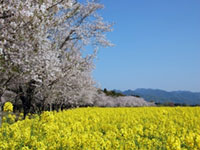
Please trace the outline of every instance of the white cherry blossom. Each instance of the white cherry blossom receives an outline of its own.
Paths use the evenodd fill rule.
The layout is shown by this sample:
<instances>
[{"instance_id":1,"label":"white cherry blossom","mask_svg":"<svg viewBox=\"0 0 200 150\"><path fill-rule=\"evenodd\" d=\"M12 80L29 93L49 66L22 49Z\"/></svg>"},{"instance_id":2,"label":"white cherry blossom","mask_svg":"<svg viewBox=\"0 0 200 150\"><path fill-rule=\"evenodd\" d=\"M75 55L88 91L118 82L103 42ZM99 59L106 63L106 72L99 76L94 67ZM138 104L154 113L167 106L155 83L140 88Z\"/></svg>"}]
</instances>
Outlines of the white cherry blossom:
<instances>
[{"instance_id":1,"label":"white cherry blossom","mask_svg":"<svg viewBox=\"0 0 200 150\"><path fill-rule=\"evenodd\" d=\"M6 91L10 91L16 94L16 103L19 102L23 104L25 111L30 110L33 105L36 110L38 105L48 107L55 103L60 106L65 105L74 106L92 104L96 89L91 73L94 67L93 60L96 56L96 48L100 46L107 46L111 43L105 39L105 33L111 30L112 25L103 22L103 20L96 12L104 6L94 1L86 1L82 3L75 0L5 0L0 0L0 57L0 97L2 97ZM82 51L88 44L94 46L94 53L85 57L83 56Z\"/></svg>"}]
</instances>

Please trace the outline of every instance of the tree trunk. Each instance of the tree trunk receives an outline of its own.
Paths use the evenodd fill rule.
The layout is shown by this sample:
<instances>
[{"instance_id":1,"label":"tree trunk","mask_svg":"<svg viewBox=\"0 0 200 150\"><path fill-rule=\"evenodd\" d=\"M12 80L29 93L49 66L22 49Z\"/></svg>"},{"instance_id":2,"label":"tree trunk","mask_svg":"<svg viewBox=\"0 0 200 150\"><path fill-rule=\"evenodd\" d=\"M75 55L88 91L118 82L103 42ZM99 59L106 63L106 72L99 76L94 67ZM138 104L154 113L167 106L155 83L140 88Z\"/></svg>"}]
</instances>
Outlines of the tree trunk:
<instances>
[{"instance_id":1,"label":"tree trunk","mask_svg":"<svg viewBox=\"0 0 200 150\"><path fill-rule=\"evenodd\" d=\"M29 111L31 106L31 104L28 98L23 95L20 95L20 98L22 101L24 113L24 120Z\"/></svg>"},{"instance_id":2,"label":"tree trunk","mask_svg":"<svg viewBox=\"0 0 200 150\"><path fill-rule=\"evenodd\" d=\"M0 103L0 126L1 128L2 120L2 116L3 114L1 102Z\"/></svg>"},{"instance_id":3,"label":"tree trunk","mask_svg":"<svg viewBox=\"0 0 200 150\"><path fill-rule=\"evenodd\" d=\"M50 108L50 111L52 111L52 103L50 103L50 107L49 105Z\"/></svg>"},{"instance_id":4,"label":"tree trunk","mask_svg":"<svg viewBox=\"0 0 200 150\"><path fill-rule=\"evenodd\" d=\"M28 83L28 87L26 91L24 92L21 86L19 88L20 94L20 98L22 101L24 112L24 120L26 116L28 113L29 113L32 106L33 95L34 93L35 86L33 84L37 83L33 80L32 80Z\"/></svg>"}]
</instances>

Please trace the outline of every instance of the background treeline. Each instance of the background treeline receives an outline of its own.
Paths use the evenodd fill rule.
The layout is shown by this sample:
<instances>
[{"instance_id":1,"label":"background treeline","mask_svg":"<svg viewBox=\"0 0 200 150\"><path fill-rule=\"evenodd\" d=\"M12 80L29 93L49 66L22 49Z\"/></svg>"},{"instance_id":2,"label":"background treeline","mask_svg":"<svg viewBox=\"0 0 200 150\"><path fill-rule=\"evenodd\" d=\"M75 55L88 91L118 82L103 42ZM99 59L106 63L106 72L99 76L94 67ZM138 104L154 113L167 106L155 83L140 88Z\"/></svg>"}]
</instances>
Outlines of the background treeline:
<instances>
[{"instance_id":1,"label":"background treeline","mask_svg":"<svg viewBox=\"0 0 200 150\"><path fill-rule=\"evenodd\" d=\"M40 102L42 101L36 101L34 98L29 105L30 105L28 108L29 111L26 113L40 113L47 110L50 111L54 110L58 111L60 110L73 108L82 107L95 107L93 106L102 107L125 107L150 106L154 106L156 105L152 102L148 102L146 101L142 98L135 96L126 96L122 94L118 93L114 91L108 91L107 89L101 90L102 89L97 89L97 91L93 96L93 97L92 101L88 101L88 99L83 99L85 100L78 102L80 103L58 103L44 104ZM24 112L25 109L27 109L27 105L24 109L24 106L19 98L12 92L8 92L6 96L8 97L2 97L6 99L10 98L9 102L10 101L13 104L14 108L13 107L14 112ZM4 105L0 106L3 107L3 106Z\"/></svg>"},{"instance_id":2,"label":"background treeline","mask_svg":"<svg viewBox=\"0 0 200 150\"><path fill-rule=\"evenodd\" d=\"M192 107L200 106L200 104L188 105L190 104L180 103L167 102L165 103L156 103L155 102L156 106L167 106L174 107L178 106L185 107L189 106Z\"/></svg>"},{"instance_id":3,"label":"background treeline","mask_svg":"<svg viewBox=\"0 0 200 150\"><path fill-rule=\"evenodd\" d=\"M104 92L106 95L107 96L117 97L122 96L127 96L121 93L119 93L114 90L112 90L110 91L105 88L103 90L99 89L99 91Z\"/></svg>"}]
</instances>

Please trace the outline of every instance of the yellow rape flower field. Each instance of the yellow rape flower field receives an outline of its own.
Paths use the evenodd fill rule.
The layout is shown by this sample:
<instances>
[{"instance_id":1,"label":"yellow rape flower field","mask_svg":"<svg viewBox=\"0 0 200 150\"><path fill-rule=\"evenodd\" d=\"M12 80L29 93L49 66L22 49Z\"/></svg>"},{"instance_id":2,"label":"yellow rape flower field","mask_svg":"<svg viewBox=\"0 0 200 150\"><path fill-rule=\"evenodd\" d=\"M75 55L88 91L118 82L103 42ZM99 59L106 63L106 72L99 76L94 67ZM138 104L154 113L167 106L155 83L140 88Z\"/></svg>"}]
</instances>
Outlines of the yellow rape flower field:
<instances>
[{"instance_id":1,"label":"yellow rape flower field","mask_svg":"<svg viewBox=\"0 0 200 150\"><path fill-rule=\"evenodd\" d=\"M32 119L27 119L8 124L3 118L4 121L0 130L0 150L16 150L20 149L25 150L31 149L36 150L138 150L136 149L145 150L200 150L200 107L139 107L137 108L81 108L68 110L57 112L44 112L41 116L36 115L32 116ZM14 117L12 114L10 117Z\"/></svg>"}]
</instances>

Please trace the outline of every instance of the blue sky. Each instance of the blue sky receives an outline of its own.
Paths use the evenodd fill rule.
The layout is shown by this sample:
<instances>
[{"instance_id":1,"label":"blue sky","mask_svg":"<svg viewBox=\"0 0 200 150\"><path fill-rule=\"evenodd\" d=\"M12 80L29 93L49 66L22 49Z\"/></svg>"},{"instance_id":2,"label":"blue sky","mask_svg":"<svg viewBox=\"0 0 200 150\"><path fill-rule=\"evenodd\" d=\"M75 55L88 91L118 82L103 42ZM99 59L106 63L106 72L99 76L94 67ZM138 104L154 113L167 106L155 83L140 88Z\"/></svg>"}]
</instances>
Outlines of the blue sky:
<instances>
[{"instance_id":1,"label":"blue sky","mask_svg":"<svg viewBox=\"0 0 200 150\"><path fill-rule=\"evenodd\" d=\"M96 61L96 68L94 71L93 75L95 79L101 86L101 88L126 90L126 89L147 88L161 89L169 91L178 90L200 91L200 0L120 0L116 1L112 0L103 0L101 1L106 7L100 12L106 21L113 22L115 23L113 32L108 34L108 38L116 46L107 48L101 48L98 54L98 58Z\"/></svg>"}]
</instances>

